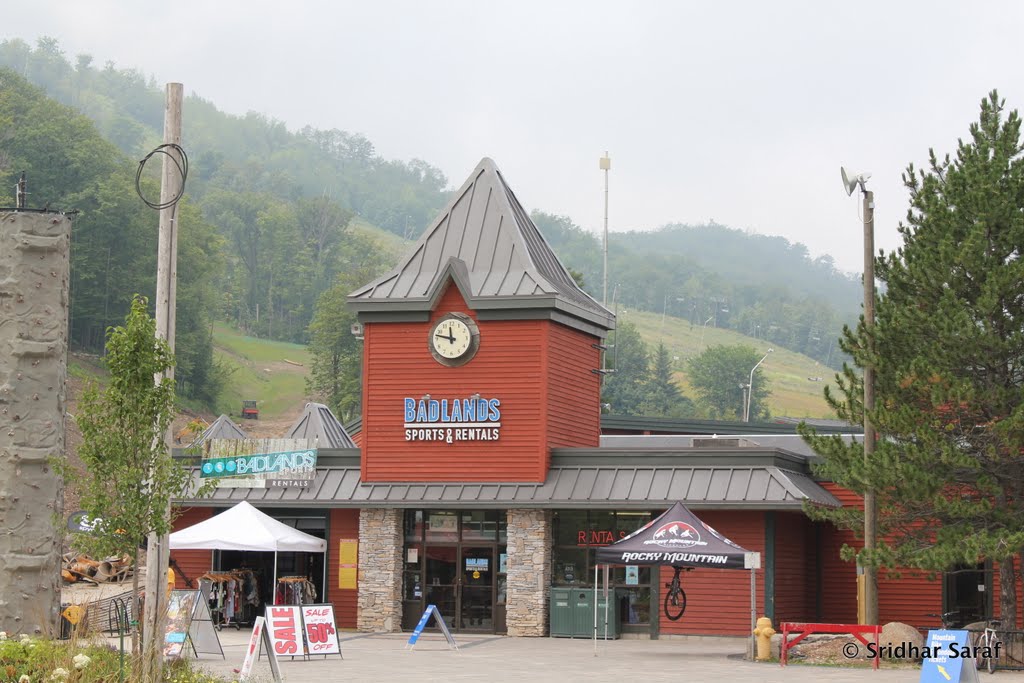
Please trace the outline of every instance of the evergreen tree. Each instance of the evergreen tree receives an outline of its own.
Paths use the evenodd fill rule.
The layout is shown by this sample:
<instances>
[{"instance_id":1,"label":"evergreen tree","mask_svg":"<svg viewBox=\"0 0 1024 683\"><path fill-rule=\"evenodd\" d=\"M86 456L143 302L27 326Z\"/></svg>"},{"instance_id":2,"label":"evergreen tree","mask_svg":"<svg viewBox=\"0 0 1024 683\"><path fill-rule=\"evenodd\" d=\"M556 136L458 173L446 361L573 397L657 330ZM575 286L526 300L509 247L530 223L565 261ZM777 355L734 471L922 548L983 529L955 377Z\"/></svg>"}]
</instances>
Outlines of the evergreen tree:
<instances>
[{"instance_id":1,"label":"evergreen tree","mask_svg":"<svg viewBox=\"0 0 1024 683\"><path fill-rule=\"evenodd\" d=\"M610 341L610 347L606 354L606 364L611 373L605 376L602 388L602 401L606 412L623 415L642 415L649 373L649 352L636 327L629 322L619 321Z\"/></svg>"},{"instance_id":2,"label":"evergreen tree","mask_svg":"<svg viewBox=\"0 0 1024 683\"><path fill-rule=\"evenodd\" d=\"M674 381L669 353L663 342L659 344L654 354L650 376L645 387L646 395L642 408L642 413L647 416L668 417L692 417L695 412L695 407L692 401L683 394L678 384Z\"/></svg>"},{"instance_id":3,"label":"evergreen tree","mask_svg":"<svg viewBox=\"0 0 1024 683\"><path fill-rule=\"evenodd\" d=\"M1016 111L1007 114L995 91L981 104L980 120L970 127L970 139L960 142L954 159L930 153L929 170L918 173L911 165L903 177L911 197L906 223L900 226L903 244L897 251L876 258L876 272L885 292L877 298L877 323L869 332L862 321L856 330L846 329L840 343L859 368L871 363L876 372L876 405L869 417L880 435L873 459L865 463L860 445L844 446L838 439L815 436L812 430L803 430L809 443L826 457L820 473L859 495L872 486L878 505L878 550L858 553L860 563L889 567L901 566L940 571L988 560L1000 562L1002 618L1014 624L1016 593L1012 560L1016 550L1024 547L1024 276L1024 164L1021 157L1020 120ZM858 424L863 416L862 381L855 368L845 367L837 394L825 394L840 416ZM852 529L861 529L864 520L857 509L811 512ZM851 560L855 551L847 547L843 554Z\"/></svg>"}]
</instances>

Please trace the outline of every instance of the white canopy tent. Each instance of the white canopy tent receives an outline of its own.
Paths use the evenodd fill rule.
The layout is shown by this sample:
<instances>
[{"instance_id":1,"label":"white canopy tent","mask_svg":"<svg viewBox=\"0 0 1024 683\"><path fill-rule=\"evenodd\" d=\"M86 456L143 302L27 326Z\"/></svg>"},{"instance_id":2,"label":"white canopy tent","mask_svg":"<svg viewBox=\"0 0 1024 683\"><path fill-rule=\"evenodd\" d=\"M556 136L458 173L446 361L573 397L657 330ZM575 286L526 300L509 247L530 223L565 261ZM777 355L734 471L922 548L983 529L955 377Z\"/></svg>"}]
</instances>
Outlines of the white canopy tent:
<instances>
[{"instance_id":1,"label":"white canopy tent","mask_svg":"<svg viewBox=\"0 0 1024 683\"><path fill-rule=\"evenodd\" d=\"M274 552L274 573L272 587L277 587L277 552L326 552L326 541L291 527L263 513L244 500L233 507L207 520L170 534L170 550L183 550L206 549Z\"/></svg>"}]
</instances>

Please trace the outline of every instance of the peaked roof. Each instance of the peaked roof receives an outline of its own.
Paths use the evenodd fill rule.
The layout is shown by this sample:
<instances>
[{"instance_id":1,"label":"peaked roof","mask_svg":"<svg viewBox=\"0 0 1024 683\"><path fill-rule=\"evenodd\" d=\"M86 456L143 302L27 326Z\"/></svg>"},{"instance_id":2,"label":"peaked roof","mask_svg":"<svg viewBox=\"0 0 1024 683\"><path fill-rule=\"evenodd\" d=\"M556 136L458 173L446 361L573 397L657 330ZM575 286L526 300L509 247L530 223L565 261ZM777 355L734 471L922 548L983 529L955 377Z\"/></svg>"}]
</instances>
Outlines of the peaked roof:
<instances>
[{"instance_id":1,"label":"peaked roof","mask_svg":"<svg viewBox=\"0 0 1024 683\"><path fill-rule=\"evenodd\" d=\"M286 434L284 438L316 440L318 448L358 448L340 422L326 405L319 403L307 403L303 413Z\"/></svg>"},{"instance_id":2,"label":"peaked roof","mask_svg":"<svg viewBox=\"0 0 1024 683\"><path fill-rule=\"evenodd\" d=\"M200 446L210 439L243 439L248 438L244 431L225 414L221 414L197 439L190 444L189 448Z\"/></svg>"},{"instance_id":3,"label":"peaked roof","mask_svg":"<svg viewBox=\"0 0 1024 683\"><path fill-rule=\"evenodd\" d=\"M270 551L323 552L327 549L325 541L291 527L263 513L244 500L233 507L204 521L171 534L169 538L169 548L174 549L210 549L256 551Z\"/></svg>"},{"instance_id":4,"label":"peaked roof","mask_svg":"<svg viewBox=\"0 0 1024 683\"><path fill-rule=\"evenodd\" d=\"M578 287L521 205L492 160L484 158L408 255L393 271L352 293L348 298L349 306L367 320L378 319L426 319L450 280L455 282L467 304L483 319L546 317L601 335L614 327L614 315Z\"/></svg>"},{"instance_id":5,"label":"peaked roof","mask_svg":"<svg viewBox=\"0 0 1024 683\"><path fill-rule=\"evenodd\" d=\"M596 555L597 563L648 565L665 565L677 567L709 567L731 569L745 569L745 555L750 552L739 546L702 521L681 503L677 501L670 509L640 529L611 545L597 548Z\"/></svg>"}]
</instances>

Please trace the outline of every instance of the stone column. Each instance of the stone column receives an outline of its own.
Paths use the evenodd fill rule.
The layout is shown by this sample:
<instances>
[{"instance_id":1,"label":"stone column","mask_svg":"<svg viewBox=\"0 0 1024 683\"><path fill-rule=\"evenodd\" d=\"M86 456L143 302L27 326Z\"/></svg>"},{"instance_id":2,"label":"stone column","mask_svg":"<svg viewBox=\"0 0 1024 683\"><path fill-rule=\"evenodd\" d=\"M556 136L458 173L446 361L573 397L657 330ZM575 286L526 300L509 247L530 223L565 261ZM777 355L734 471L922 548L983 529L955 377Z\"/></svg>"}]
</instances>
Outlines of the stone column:
<instances>
[{"instance_id":1,"label":"stone column","mask_svg":"<svg viewBox=\"0 0 1024 683\"><path fill-rule=\"evenodd\" d=\"M508 583L506 620L508 636L544 636L547 632L551 577L551 556L552 550L551 511L530 509L514 509L507 512L507 523Z\"/></svg>"},{"instance_id":2,"label":"stone column","mask_svg":"<svg viewBox=\"0 0 1024 683\"><path fill-rule=\"evenodd\" d=\"M361 509L360 513L358 569L358 611L357 626L360 631L381 632L400 632L402 619L403 527L404 511L395 509Z\"/></svg>"},{"instance_id":3,"label":"stone column","mask_svg":"<svg viewBox=\"0 0 1024 683\"><path fill-rule=\"evenodd\" d=\"M70 218L56 213L0 212L0 632L31 634L51 633L56 629L60 602L60 560L63 532L55 527L55 517L62 517L62 484L50 467L50 459L64 457L64 426L69 273Z\"/></svg>"}]
</instances>

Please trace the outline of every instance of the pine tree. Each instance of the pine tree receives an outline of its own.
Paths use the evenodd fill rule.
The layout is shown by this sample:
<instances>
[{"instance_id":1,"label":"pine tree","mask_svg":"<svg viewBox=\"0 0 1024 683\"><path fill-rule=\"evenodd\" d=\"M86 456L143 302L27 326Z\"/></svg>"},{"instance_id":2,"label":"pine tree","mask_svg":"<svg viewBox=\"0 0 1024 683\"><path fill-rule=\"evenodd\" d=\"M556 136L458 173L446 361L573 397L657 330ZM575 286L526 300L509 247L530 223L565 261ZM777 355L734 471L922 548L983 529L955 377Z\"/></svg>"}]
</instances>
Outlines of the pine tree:
<instances>
[{"instance_id":1,"label":"pine tree","mask_svg":"<svg viewBox=\"0 0 1024 683\"><path fill-rule=\"evenodd\" d=\"M610 341L610 347L606 354L606 361L611 373L606 376L602 388L602 401L607 412L623 415L638 415L642 413L642 406L646 396L645 388L650 374L650 363L649 352L636 327L628 322L620 321Z\"/></svg>"},{"instance_id":2,"label":"pine tree","mask_svg":"<svg viewBox=\"0 0 1024 683\"><path fill-rule=\"evenodd\" d=\"M959 143L956 156L940 159L931 151L928 171L918 173L911 165L903 177L911 197L906 223L899 226L903 244L896 252L876 257L876 272L885 292L877 297L877 322L869 335L863 320L856 330L846 329L840 343L860 369L871 363L876 371L876 405L870 416L880 435L873 459L865 464L861 446L803 431L810 444L826 457L820 473L856 494L874 487L879 511L878 546L874 553L859 552L858 560L867 565L946 571L956 565L992 560L1001 563L1001 617L1014 624L1016 600L1012 555L1024 545L1024 262L1024 166L1021 159L1020 120L1015 111L1004 116L1004 105L994 91L981 105L980 120L970 127L970 139ZM840 416L858 424L863 418L862 381L855 368L847 367L839 378L839 394L825 394ZM810 511L854 530L864 523L859 510ZM846 548L845 556L851 560L855 550Z\"/></svg>"},{"instance_id":3,"label":"pine tree","mask_svg":"<svg viewBox=\"0 0 1024 683\"><path fill-rule=\"evenodd\" d=\"M650 376L646 384L645 390L646 396L641 410L645 416L680 417L692 417L695 411L693 402L683 394L678 384L674 381L669 353L663 343L659 343L658 347L654 354Z\"/></svg>"}]
</instances>

